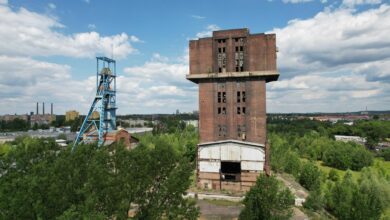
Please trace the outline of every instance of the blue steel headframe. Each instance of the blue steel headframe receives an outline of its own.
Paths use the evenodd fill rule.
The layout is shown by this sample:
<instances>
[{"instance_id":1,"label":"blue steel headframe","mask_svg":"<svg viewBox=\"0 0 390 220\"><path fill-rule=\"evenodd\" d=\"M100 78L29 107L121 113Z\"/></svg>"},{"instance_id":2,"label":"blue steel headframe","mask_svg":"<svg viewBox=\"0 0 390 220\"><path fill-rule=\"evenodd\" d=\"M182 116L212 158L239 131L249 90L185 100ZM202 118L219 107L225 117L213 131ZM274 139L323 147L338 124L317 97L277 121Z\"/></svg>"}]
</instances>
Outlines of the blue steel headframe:
<instances>
[{"instance_id":1,"label":"blue steel headframe","mask_svg":"<svg viewBox=\"0 0 390 220\"><path fill-rule=\"evenodd\" d=\"M73 145L72 152L78 144L82 142L90 143L98 140L98 146L100 147L104 142L104 135L108 132L116 129L116 61L106 57L97 57L96 91L96 95L78 133ZM95 118L93 114L95 112L99 112L99 117Z\"/></svg>"}]
</instances>

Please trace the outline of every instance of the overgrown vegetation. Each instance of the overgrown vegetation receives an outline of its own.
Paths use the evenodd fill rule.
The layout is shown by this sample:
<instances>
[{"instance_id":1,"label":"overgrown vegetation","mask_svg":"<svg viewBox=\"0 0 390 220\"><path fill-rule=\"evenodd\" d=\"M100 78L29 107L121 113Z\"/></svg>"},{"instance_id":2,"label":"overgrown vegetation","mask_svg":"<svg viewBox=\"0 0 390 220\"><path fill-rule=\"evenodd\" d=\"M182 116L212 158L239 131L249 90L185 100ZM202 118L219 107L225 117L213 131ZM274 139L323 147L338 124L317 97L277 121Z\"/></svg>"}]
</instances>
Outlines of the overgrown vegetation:
<instances>
[{"instance_id":1,"label":"overgrown vegetation","mask_svg":"<svg viewBox=\"0 0 390 220\"><path fill-rule=\"evenodd\" d=\"M303 207L315 211L326 210L339 219L371 219L390 218L386 215L390 205L390 172L384 162L374 158L375 153L362 146L352 143L337 142L332 139L333 134L358 135L377 141L381 141L390 136L390 122L380 121L361 121L352 126L337 124L333 125L329 123L305 120L281 120L277 119L268 126L272 132L269 136L271 143L271 168L277 172L286 172L292 174L302 186L306 188L310 193ZM387 150L378 155L386 158Z\"/></svg>"},{"instance_id":2,"label":"overgrown vegetation","mask_svg":"<svg viewBox=\"0 0 390 220\"><path fill-rule=\"evenodd\" d=\"M243 203L245 207L241 212L239 218L245 220L256 220L267 219L271 220L275 219L289 219L292 215L292 207L294 203L294 198L292 194L289 189L282 187L280 182L273 176L268 177L264 174L261 174L256 181L256 185L252 187L245 197Z\"/></svg>"},{"instance_id":3,"label":"overgrown vegetation","mask_svg":"<svg viewBox=\"0 0 390 220\"><path fill-rule=\"evenodd\" d=\"M114 146L98 148L94 145L79 145L73 153L70 149L62 150L55 144L54 139L41 139L25 138L16 140L13 146L7 145L1 145L0 188L0 219L127 219L130 206L137 207L134 219L159 219L163 218L174 219L196 219L199 214L194 202L183 198L182 196L190 184L190 177L193 171L193 163L189 157L185 156L186 150L179 150L167 139L163 136L158 136L142 143L132 151L127 150L119 144Z\"/></svg>"}]
</instances>

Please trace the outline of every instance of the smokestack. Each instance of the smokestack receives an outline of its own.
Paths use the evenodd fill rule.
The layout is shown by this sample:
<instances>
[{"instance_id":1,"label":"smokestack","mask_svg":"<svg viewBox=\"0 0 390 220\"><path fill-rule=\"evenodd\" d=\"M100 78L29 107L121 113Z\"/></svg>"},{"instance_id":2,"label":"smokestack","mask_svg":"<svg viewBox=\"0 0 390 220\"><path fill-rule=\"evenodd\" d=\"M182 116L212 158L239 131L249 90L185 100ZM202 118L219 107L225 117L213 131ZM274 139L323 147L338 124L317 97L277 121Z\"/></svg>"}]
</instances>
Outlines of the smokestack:
<instances>
[{"instance_id":1,"label":"smokestack","mask_svg":"<svg viewBox=\"0 0 390 220\"><path fill-rule=\"evenodd\" d=\"M53 103L51 103L51 115L53 115Z\"/></svg>"},{"instance_id":2,"label":"smokestack","mask_svg":"<svg viewBox=\"0 0 390 220\"><path fill-rule=\"evenodd\" d=\"M45 103L43 101L43 105L42 110L43 108L42 113L44 116L45 112Z\"/></svg>"},{"instance_id":3,"label":"smokestack","mask_svg":"<svg viewBox=\"0 0 390 220\"><path fill-rule=\"evenodd\" d=\"M38 116L39 112L39 103L37 101L36 106L36 113Z\"/></svg>"}]
</instances>

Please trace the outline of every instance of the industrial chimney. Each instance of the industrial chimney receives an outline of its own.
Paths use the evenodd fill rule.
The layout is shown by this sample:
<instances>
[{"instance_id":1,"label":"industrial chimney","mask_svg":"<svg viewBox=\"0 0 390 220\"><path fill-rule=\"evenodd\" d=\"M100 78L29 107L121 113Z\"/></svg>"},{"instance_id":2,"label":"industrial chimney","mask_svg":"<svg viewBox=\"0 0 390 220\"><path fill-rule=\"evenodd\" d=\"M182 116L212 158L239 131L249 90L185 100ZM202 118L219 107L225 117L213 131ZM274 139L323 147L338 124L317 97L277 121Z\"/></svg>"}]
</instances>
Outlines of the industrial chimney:
<instances>
[{"instance_id":1,"label":"industrial chimney","mask_svg":"<svg viewBox=\"0 0 390 220\"><path fill-rule=\"evenodd\" d=\"M36 113L38 116L39 112L39 103L37 101L36 106Z\"/></svg>"},{"instance_id":2,"label":"industrial chimney","mask_svg":"<svg viewBox=\"0 0 390 220\"><path fill-rule=\"evenodd\" d=\"M45 115L45 103L43 101L43 105L42 109L43 107L42 114Z\"/></svg>"},{"instance_id":3,"label":"industrial chimney","mask_svg":"<svg viewBox=\"0 0 390 220\"><path fill-rule=\"evenodd\" d=\"M53 103L51 103L51 115L53 115Z\"/></svg>"}]
</instances>

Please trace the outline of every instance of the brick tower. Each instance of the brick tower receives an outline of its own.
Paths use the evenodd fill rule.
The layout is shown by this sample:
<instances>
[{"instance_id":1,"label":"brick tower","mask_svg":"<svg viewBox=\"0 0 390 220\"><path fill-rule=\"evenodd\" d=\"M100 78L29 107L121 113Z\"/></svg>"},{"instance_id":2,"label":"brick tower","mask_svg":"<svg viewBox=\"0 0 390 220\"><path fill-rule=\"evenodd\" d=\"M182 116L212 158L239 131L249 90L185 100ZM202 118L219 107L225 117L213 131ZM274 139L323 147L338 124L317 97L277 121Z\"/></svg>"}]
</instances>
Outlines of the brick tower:
<instances>
[{"instance_id":1,"label":"brick tower","mask_svg":"<svg viewBox=\"0 0 390 220\"><path fill-rule=\"evenodd\" d=\"M212 37L191 40L189 44L190 52L190 74L185 77L199 85L199 133L200 137L197 154L197 181L198 187L208 189L239 191L246 191L254 184L259 173L269 170L268 165L268 152L266 145L266 83L277 80L279 76L276 64L276 40L274 34L250 34L248 29L236 29L230 30L214 31Z\"/></svg>"}]
</instances>

